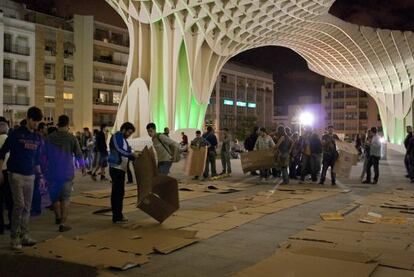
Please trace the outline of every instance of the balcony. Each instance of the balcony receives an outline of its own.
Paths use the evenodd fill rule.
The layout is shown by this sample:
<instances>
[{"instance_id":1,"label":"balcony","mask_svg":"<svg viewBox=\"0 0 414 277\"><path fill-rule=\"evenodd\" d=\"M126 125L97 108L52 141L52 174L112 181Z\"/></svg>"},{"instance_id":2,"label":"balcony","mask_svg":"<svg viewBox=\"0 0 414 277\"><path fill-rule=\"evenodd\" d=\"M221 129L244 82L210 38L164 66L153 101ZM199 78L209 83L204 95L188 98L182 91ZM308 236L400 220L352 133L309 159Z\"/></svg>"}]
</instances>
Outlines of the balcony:
<instances>
[{"instance_id":1,"label":"balcony","mask_svg":"<svg viewBox=\"0 0 414 277\"><path fill-rule=\"evenodd\" d=\"M112 57L96 57L95 56L94 61L103 63L116 65L121 66L127 66L127 63L120 61L113 60Z\"/></svg>"},{"instance_id":2,"label":"balcony","mask_svg":"<svg viewBox=\"0 0 414 277\"><path fill-rule=\"evenodd\" d=\"M94 82L97 83L113 85L122 86L124 81L108 77L100 76L94 76Z\"/></svg>"},{"instance_id":3,"label":"balcony","mask_svg":"<svg viewBox=\"0 0 414 277\"><path fill-rule=\"evenodd\" d=\"M5 70L4 73L4 78L11 79L20 80L29 81L30 79L29 74L30 73L25 71L11 70Z\"/></svg>"},{"instance_id":4,"label":"balcony","mask_svg":"<svg viewBox=\"0 0 414 277\"><path fill-rule=\"evenodd\" d=\"M119 104L120 103L116 103L111 101L103 101L100 99L95 99L94 104L97 105L112 106L118 106Z\"/></svg>"},{"instance_id":5,"label":"balcony","mask_svg":"<svg viewBox=\"0 0 414 277\"><path fill-rule=\"evenodd\" d=\"M28 106L30 102L30 98L29 97L17 96L9 95L5 94L3 97L3 103L6 105L21 105Z\"/></svg>"},{"instance_id":6,"label":"balcony","mask_svg":"<svg viewBox=\"0 0 414 277\"><path fill-rule=\"evenodd\" d=\"M106 34L100 33L95 33L94 38L95 40L104 42L105 43L109 43L126 47L129 47L129 42L124 40L120 38L109 38L109 34L107 32Z\"/></svg>"},{"instance_id":7,"label":"balcony","mask_svg":"<svg viewBox=\"0 0 414 277\"><path fill-rule=\"evenodd\" d=\"M23 46L16 44L5 44L4 47L4 52L17 54L26 56L30 56L30 48L25 46Z\"/></svg>"}]
</instances>

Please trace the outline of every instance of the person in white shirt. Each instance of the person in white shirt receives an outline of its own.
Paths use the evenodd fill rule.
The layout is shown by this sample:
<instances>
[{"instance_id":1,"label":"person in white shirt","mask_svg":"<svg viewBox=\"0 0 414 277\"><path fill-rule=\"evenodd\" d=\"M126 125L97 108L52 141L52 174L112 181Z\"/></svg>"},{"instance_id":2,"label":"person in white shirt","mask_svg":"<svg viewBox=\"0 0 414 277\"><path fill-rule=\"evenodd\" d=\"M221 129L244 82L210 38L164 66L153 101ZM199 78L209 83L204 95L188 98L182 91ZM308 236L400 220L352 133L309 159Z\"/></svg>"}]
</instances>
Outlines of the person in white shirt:
<instances>
[{"instance_id":1,"label":"person in white shirt","mask_svg":"<svg viewBox=\"0 0 414 277\"><path fill-rule=\"evenodd\" d=\"M372 126L371 130L372 136L373 136L371 141L370 148L370 153L366 171L366 180L362 183L367 184L371 184L371 167L374 167L374 176L372 184L377 184L379 177L379 161L381 157L381 144L380 137L378 134L377 128Z\"/></svg>"}]
</instances>

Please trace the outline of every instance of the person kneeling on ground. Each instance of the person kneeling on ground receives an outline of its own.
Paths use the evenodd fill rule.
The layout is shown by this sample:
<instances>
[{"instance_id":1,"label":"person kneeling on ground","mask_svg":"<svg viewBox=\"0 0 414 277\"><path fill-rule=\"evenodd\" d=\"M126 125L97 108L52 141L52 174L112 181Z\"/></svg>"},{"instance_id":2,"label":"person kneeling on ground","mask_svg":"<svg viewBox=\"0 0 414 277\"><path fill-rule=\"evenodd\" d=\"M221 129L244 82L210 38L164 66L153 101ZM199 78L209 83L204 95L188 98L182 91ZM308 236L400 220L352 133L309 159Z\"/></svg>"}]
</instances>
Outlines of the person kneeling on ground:
<instances>
[{"instance_id":1,"label":"person kneeling on ground","mask_svg":"<svg viewBox=\"0 0 414 277\"><path fill-rule=\"evenodd\" d=\"M75 173L73 158L73 154L77 160L84 175L86 174L83 156L79 143L75 136L69 133L69 117L66 115L61 115L58 119L58 130L47 137L45 141L46 152L48 163L47 178L49 186L48 188L55 215L55 224L59 225L58 232L65 232L71 230L70 226L66 225L69 209L70 199Z\"/></svg>"},{"instance_id":2,"label":"person kneeling on ground","mask_svg":"<svg viewBox=\"0 0 414 277\"><path fill-rule=\"evenodd\" d=\"M110 150L109 159L109 171L112 182L111 200L112 218L113 223L125 223L129 220L122 214L123 206L123 202L125 190L125 176L128 171L128 163L136 158L135 157L127 141L128 138L135 132L135 128L132 123L126 122L121 125L120 131L116 132L111 138L109 146Z\"/></svg>"}]
</instances>

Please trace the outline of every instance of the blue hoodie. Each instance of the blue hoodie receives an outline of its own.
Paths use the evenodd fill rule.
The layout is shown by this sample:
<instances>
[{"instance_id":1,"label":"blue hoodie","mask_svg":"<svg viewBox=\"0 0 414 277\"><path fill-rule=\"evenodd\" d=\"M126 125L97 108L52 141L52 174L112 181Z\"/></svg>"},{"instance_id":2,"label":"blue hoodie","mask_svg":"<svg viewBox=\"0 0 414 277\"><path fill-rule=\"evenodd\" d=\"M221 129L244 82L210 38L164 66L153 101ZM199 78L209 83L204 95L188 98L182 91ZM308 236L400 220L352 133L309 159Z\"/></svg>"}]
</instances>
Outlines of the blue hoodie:
<instances>
[{"instance_id":1,"label":"blue hoodie","mask_svg":"<svg viewBox=\"0 0 414 277\"><path fill-rule=\"evenodd\" d=\"M108 160L110 167L120 168L118 167L122 164L122 159L125 158L128 160L133 160L134 158L131 147L129 145L122 132L118 131L111 138L109 146L110 148L110 152Z\"/></svg>"}]
</instances>

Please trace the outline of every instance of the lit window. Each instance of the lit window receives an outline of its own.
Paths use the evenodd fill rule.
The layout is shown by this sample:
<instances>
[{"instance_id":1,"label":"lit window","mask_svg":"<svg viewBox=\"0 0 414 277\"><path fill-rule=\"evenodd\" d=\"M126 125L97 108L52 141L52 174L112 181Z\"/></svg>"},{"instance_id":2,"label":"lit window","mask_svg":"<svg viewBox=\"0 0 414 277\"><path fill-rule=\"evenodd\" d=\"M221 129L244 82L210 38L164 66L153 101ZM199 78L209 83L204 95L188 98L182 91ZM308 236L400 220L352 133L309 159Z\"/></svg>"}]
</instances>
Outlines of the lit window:
<instances>
[{"instance_id":1,"label":"lit window","mask_svg":"<svg viewBox=\"0 0 414 277\"><path fill-rule=\"evenodd\" d=\"M248 103L248 107L251 108L256 108L256 103Z\"/></svg>"},{"instance_id":2,"label":"lit window","mask_svg":"<svg viewBox=\"0 0 414 277\"><path fill-rule=\"evenodd\" d=\"M64 100L73 100L73 93L70 93L64 92L63 95Z\"/></svg>"},{"instance_id":3,"label":"lit window","mask_svg":"<svg viewBox=\"0 0 414 277\"><path fill-rule=\"evenodd\" d=\"M247 104L245 103L247 102L237 101L236 105L240 107L246 107Z\"/></svg>"},{"instance_id":4,"label":"lit window","mask_svg":"<svg viewBox=\"0 0 414 277\"><path fill-rule=\"evenodd\" d=\"M234 101L230 100L224 100L224 105L234 105Z\"/></svg>"},{"instance_id":5,"label":"lit window","mask_svg":"<svg viewBox=\"0 0 414 277\"><path fill-rule=\"evenodd\" d=\"M117 92L113 92L113 103L118 104L120 103L121 99L121 93Z\"/></svg>"}]
</instances>

